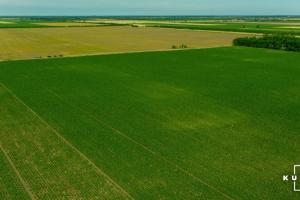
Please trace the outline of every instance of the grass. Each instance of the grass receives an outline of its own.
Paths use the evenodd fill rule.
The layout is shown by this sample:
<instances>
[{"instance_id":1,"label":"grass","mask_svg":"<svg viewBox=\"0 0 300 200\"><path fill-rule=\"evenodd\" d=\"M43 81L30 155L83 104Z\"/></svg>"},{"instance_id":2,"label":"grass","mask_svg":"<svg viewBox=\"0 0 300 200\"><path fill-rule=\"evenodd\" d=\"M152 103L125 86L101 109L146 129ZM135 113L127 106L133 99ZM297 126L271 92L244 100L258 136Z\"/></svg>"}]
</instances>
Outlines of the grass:
<instances>
[{"instance_id":1,"label":"grass","mask_svg":"<svg viewBox=\"0 0 300 200\"><path fill-rule=\"evenodd\" d=\"M299 163L299 146L300 88L300 54L262 49L231 47L225 48L180 51L98 56L45 60L0 62L0 81L77 149L85 155L131 195L136 199L299 199L299 193L292 192L292 183L283 183L282 174L292 174L293 165ZM0 142L11 154L25 178L35 188L34 193L40 193L38 185L42 183L30 165L25 165L25 159L36 162L36 166L46 173L50 168L48 163L37 161L42 152L33 157L28 156L22 149L29 151L46 148L56 141L54 149L69 149L66 145L58 141L55 135L11 96L4 90L0 102L1 108L9 108L10 112L1 109L0 122L8 125L1 125L0 133L5 134L4 130L10 130L9 137L0 136ZM76 161L74 152L64 150L60 162L56 165L57 169L68 161L63 158L71 157L72 162L80 162L83 167L84 161ZM81 184L79 180L72 180L67 173L62 179L70 180L69 184ZM22 135L23 130L35 130L28 138ZM42 142L40 146L33 147L35 138L40 138ZM43 188L55 188L51 183L46 181ZM58 191L69 188L67 184L61 187L56 187ZM84 191L84 187L76 187L73 192ZM18 150L15 141L24 146ZM93 168L86 167L90 175ZM49 145L46 140L52 138ZM37 134L41 128L42 134ZM51 174L46 178L52 179Z\"/></svg>"},{"instance_id":2,"label":"grass","mask_svg":"<svg viewBox=\"0 0 300 200\"><path fill-rule=\"evenodd\" d=\"M165 49L172 49L173 45L179 46L183 44L191 48L197 48L223 46L231 45L233 39L244 36L240 34L204 32L185 30L150 28L135 28L126 26L116 26L112 27L89 27L69 28L25 29L0 29L0 38L2 38L0 45L0 60L41 58L54 57L88 54L96 54L116 52L149 51Z\"/></svg>"}]
</instances>

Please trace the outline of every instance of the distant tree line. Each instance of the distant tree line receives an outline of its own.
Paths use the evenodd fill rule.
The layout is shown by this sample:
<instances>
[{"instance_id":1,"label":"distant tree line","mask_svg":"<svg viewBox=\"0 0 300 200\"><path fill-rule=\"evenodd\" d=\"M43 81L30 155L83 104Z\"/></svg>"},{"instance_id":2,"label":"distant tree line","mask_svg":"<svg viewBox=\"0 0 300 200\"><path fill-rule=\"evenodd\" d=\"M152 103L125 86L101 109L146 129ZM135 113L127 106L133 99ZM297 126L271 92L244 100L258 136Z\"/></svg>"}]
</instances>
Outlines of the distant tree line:
<instances>
[{"instance_id":1,"label":"distant tree line","mask_svg":"<svg viewBox=\"0 0 300 200\"><path fill-rule=\"evenodd\" d=\"M282 50L289 51L295 51L300 52L300 38L295 37L297 36L282 34L266 34L262 37L252 37L238 38L233 41L234 46L243 46L261 48L265 48Z\"/></svg>"}]
</instances>

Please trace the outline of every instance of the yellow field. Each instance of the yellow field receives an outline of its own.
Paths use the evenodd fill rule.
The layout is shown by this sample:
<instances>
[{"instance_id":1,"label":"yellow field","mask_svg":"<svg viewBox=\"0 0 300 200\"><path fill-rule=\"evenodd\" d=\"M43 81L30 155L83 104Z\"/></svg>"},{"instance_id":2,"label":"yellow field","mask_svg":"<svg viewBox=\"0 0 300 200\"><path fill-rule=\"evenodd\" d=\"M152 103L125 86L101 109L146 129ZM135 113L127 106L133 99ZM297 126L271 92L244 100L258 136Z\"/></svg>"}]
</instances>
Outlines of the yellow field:
<instances>
[{"instance_id":1,"label":"yellow field","mask_svg":"<svg viewBox=\"0 0 300 200\"><path fill-rule=\"evenodd\" d=\"M121 26L114 27L84 27L62 28L51 28L5 29L0 29L0 60L17 59L23 59L42 58L50 56L56 56L61 55L65 56L108 53L125 52L144 51L163 50L170 49L174 45L179 45L184 44L191 48L201 48L223 46L231 45L233 38L248 35L243 33L216 32L208 31L179 30L175 29L149 28L137 28Z\"/></svg>"},{"instance_id":2,"label":"yellow field","mask_svg":"<svg viewBox=\"0 0 300 200\"><path fill-rule=\"evenodd\" d=\"M13 24L15 22L2 21L0 21L0 24Z\"/></svg>"},{"instance_id":3,"label":"yellow field","mask_svg":"<svg viewBox=\"0 0 300 200\"><path fill-rule=\"evenodd\" d=\"M89 20L85 22L92 23L98 23L115 24L142 24L140 25L147 24L151 24L156 23L156 21L146 20L126 20L110 19L112 20L106 19L97 19L93 20ZM158 21L159 24L168 24L183 25L181 24L188 25L199 25L212 26L221 25L223 24L218 24L204 23L200 24L202 23L187 22L181 21Z\"/></svg>"},{"instance_id":4,"label":"yellow field","mask_svg":"<svg viewBox=\"0 0 300 200\"><path fill-rule=\"evenodd\" d=\"M284 27L279 27L277 28L288 29L300 29L300 26L288 26Z\"/></svg>"}]
</instances>

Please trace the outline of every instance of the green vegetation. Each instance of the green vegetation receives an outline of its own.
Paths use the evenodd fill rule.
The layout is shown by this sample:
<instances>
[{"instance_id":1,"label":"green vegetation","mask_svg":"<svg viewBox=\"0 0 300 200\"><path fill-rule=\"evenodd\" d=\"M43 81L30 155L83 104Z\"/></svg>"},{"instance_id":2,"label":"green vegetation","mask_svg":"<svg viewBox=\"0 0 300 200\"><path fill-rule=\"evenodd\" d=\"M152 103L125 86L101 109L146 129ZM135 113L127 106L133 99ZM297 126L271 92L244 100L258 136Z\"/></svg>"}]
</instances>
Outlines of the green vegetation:
<instances>
[{"instance_id":1,"label":"green vegetation","mask_svg":"<svg viewBox=\"0 0 300 200\"><path fill-rule=\"evenodd\" d=\"M6 89L2 90L0 102L0 114L0 144L10 152L14 162L19 164L18 169L33 189L35 194L44 194L46 199L57 190L62 191L61 185L69 186L52 180L67 180L74 186L74 190L66 190L67 194L71 192L78 193L85 197L86 187L80 185L81 178L72 180L70 169L64 176L55 176L51 179L51 174L61 172L59 166L64 164L69 156L73 162L86 166L72 150L64 151L69 148L53 135L53 129L61 135L125 190L136 199L300 199L299 193L292 192L292 183L282 183L282 175L292 173L292 166L299 161L300 99L300 53L241 47L224 48L98 56L41 60L0 62L0 81L53 128L45 127L41 120L23 107ZM62 153L46 162L50 150L62 149ZM39 173L32 173L38 168L46 181L39 179ZM86 167L88 177L92 177L92 167ZM67 164L75 170L83 169ZM22 135L24 132L29 134L29 139ZM106 199L118 199L108 195ZM55 169L48 167L54 162ZM37 130L43 130L41 135Z\"/></svg>"},{"instance_id":2,"label":"green vegetation","mask_svg":"<svg viewBox=\"0 0 300 200\"><path fill-rule=\"evenodd\" d=\"M262 37L254 37L238 38L233 41L234 46L245 46L250 47L265 48L281 50L290 51L300 51L300 38L297 38L293 36L287 35L278 34L274 35L265 35Z\"/></svg>"},{"instance_id":3,"label":"green vegetation","mask_svg":"<svg viewBox=\"0 0 300 200\"><path fill-rule=\"evenodd\" d=\"M73 20L69 19L44 18L38 19L40 18L32 18L34 19L28 18L11 18L13 19L8 18L0 19L0 29L3 28L46 28L53 27L51 28L70 27L85 27L106 26L119 26L121 25L113 24L94 23L92 24Z\"/></svg>"},{"instance_id":4,"label":"green vegetation","mask_svg":"<svg viewBox=\"0 0 300 200\"><path fill-rule=\"evenodd\" d=\"M173 28L180 29L205 30L238 32L257 33L287 33L296 35L300 35L300 22L299 18L283 17L199 17L195 16L193 17L183 16L173 17L111 17L107 18L103 17L44 17L2 18L6 22L14 22L10 24L5 23L3 24L0 23L0 28L31 28L54 27L80 27L85 26L89 27L98 26L129 26L138 28L147 26L150 27Z\"/></svg>"},{"instance_id":5,"label":"green vegetation","mask_svg":"<svg viewBox=\"0 0 300 200\"><path fill-rule=\"evenodd\" d=\"M8 20L4 22L12 22L10 23L0 23L0 28L41 28L48 27L43 25L38 24L34 24L34 22L33 21L23 20ZM1 22L1 18L0 20Z\"/></svg>"},{"instance_id":6,"label":"green vegetation","mask_svg":"<svg viewBox=\"0 0 300 200\"><path fill-rule=\"evenodd\" d=\"M174 45L172 45L172 49L184 49L188 48L188 46L184 44L182 44L178 46Z\"/></svg>"},{"instance_id":7,"label":"green vegetation","mask_svg":"<svg viewBox=\"0 0 300 200\"><path fill-rule=\"evenodd\" d=\"M296 35L300 35L300 25L297 26L293 25L286 25L285 23L279 24L255 23L239 22L239 23L217 22L204 22L206 23L201 22L200 21L198 26L194 21L192 25L191 22L190 22L178 24L170 22L169 24L163 23L152 23L146 24L151 27L170 28L182 29L203 30L228 31L233 32L237 32L258 33L286 33Z\"/></svg>"},{"instance_id":8,"label":"green vegetation","mask_svg":"<svg viewBox=\"0 0 300 200\"><path fill-rule=\"evenodd\" d=\"M19 188L12 188L14 182L8 182L10 177L16 176L18 181L22 183L28 195L33 199L97 199L101 198L106 199L130 199L130 196L111 180L98 168L92 165L90 160L81 155L78 150L67 142L51 127L39 117L10 91L4 86L0 84L0 92L1 96L0 103L1 107L0 112L0 142L1 152L6 156L5 160L10 162L9 170L4 173L4 183L0 182L0 195L4 194L5 199L12 199L19 194Z\"/></svg>"}]
</instances>

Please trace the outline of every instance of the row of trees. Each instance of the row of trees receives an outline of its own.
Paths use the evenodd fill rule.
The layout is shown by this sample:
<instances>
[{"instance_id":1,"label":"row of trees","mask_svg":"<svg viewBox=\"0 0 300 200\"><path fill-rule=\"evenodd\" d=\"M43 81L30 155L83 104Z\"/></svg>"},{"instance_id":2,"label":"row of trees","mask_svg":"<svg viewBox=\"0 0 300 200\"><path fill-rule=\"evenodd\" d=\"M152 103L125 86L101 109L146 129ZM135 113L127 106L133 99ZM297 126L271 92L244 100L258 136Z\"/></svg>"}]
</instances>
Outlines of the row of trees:
<instances>
[{"instance_id":1,"label":"row of trees","mask_svg":"<svg viewBox=\"0 0 300 200\"><path fill-rule=\"evenodd\" d=\"M238 38L233 41L234 46L243 46L252 47L263 48L276 49L290 51L296 51L300 52L300 38L294 37L296 36L281 34L267 34L262 37L254 37Z\"/></svg>"}]
</instances>

